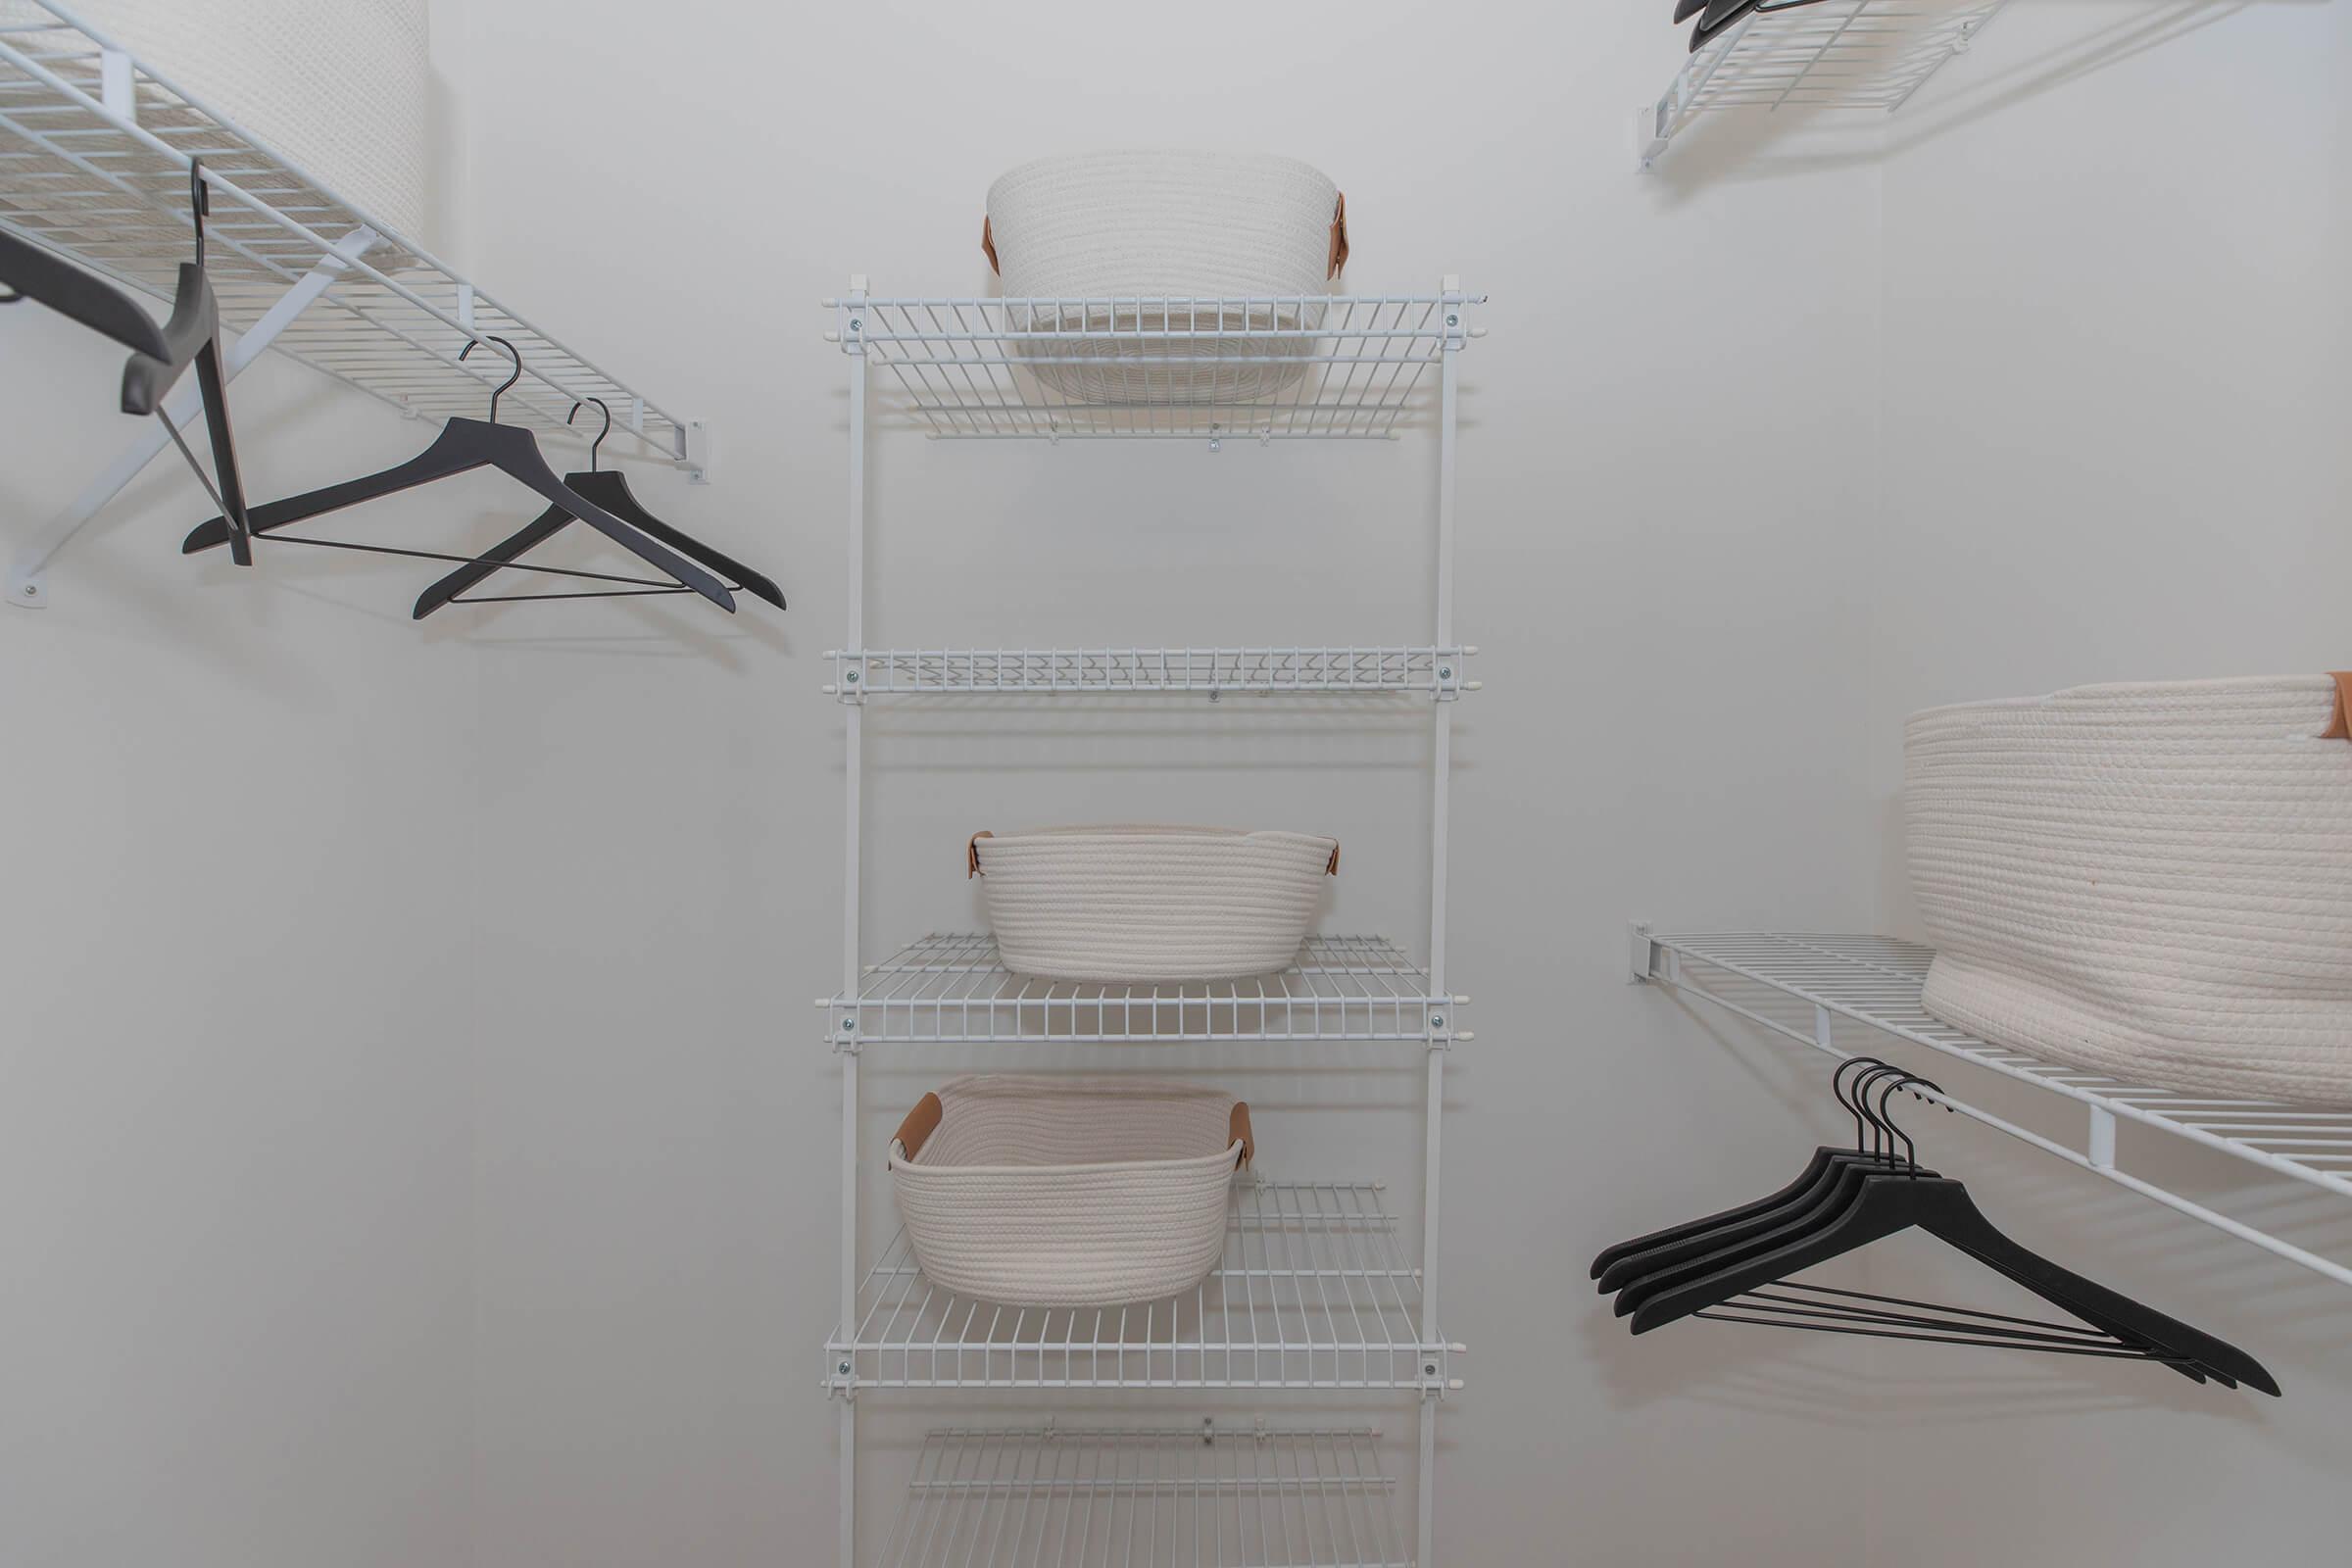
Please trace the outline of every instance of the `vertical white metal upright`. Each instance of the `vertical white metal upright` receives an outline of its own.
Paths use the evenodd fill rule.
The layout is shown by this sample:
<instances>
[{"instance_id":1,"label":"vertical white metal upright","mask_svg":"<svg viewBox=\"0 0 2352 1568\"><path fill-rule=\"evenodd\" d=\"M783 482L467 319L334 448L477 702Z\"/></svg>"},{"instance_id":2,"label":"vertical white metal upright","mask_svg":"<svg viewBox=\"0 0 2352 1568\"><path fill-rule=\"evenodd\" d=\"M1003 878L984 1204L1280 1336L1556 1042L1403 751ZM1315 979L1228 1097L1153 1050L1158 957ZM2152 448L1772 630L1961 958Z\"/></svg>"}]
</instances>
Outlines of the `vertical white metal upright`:
<instances>
[{"instance_id":1,"label":"vertical white metal upright","mask_svg":"<svg viewBox=\"0 0 2352 1568\"><path fill-rule=\"evenodd\" d=\"M1459 276L1448 274L1442 281L1446 330L1440 354L1440 445L1434 647L1453 647L1453 618L1458 351L1465 338ZM1445 1064L1451 1036L1450 1009L1431 1014L1427 1057L1422 1288L1423 1341L1435 1343L1439 1325L1442 1189L1442 1144ZM1447 906L1452 695L1442 687L1433 706L1433 735L1428 993L1434 998L1447 998ZM1424 1387L1419 1407L1416 1526L1420 1565L1434 1564L1434 1484L1439 1388Z\"/></svg>"},{"instance_id":2,"label":"vertical white metal upright","mask_svg":"<svg viewBox=\"0 0 2352 1568\"><path fill-rule=\"evenodd\" d=\"M849 364L849 523L846 549L848 591L846 633L849 647L861 648L864 595L866 360L858 333L868 281L861 273L851 279L842 344ZM858 1185L859 1170L859 1049L853 1016L831 1020L841 1069L842 1118L839 1322L855 1323L858 1276ZM861 974L860 898L862 760L862 703L845 704L845 793L842 996L857 996ZM857 1456L855 1388L839 1389L838 1544L840 1568L854 1568ZM854 1368L844 1362L837 1374L846 1378Z\"/></svg>"}]
</instances>

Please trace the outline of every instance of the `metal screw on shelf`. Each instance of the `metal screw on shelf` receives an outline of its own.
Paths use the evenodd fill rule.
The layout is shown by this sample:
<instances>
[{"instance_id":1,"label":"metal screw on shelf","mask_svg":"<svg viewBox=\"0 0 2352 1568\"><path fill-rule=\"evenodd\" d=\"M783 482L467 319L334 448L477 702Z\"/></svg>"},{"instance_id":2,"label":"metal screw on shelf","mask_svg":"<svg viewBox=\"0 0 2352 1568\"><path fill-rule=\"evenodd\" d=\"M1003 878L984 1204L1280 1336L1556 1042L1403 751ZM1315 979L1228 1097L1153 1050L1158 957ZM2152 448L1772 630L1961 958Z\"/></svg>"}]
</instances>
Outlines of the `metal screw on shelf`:
<instances>
[{"instance_id":1,"label":"metal screw on shelf","mask_svg":"<svg viewBox=\"0 0 2352 1568\"><path fill-rule=\"evenodd\" d=\"M1435 1376L1438 1372L1438 1366L1433 1362L1429 1363L1425 1363L1424 1372L1425 1376Z\"/></svg>"},{"instance_id":2,"label":"metal screw on shelf","mask_svg":"<svg viewBox=\"0 0 2352 1568\"><path fill-rule=\"evenodd\" d=\"M844 678L847 683L854 684L858 683L860 677L858 672L855 670L845 672Z\"/></svg>"},{"instance_id":3,"label":"metal screw on shelf","mask_svg":"<svg viewBox=\"0 0 2352 1568\"><path fill-rule=\"evenodd\" d=\"M1449 327L1459 325L1459 318L1458 314L1448 314L1445 320Z\"/></svg>"},{"instance_id":4,"label":"metal screw on shelf","mask_svg":"<svg viewBox=\"0 0 2352 1568\"><path fill-rule=\"evenodd\" d=\"M1430 1021L1431 1027L1443 1029L1446 1025L1446 1017L1442 1014L1432 1014Z\"/></svg>"},{"instance_id":5,"label":"metal screw on shelf","mask_svg":"<svg viewBox=\"0 0 2352 1568\"><path fill-rule=\"evenodd\" d=\"M1438 672L1441 679L1451 679L1453 675L1453 669L1449 666L1441 666Z\"/></svg>"},{"instance_id":6,"label":"metal screw on shelf","mask_svg":"<svg viewBox=\"0 0 2352 1568\"><path fill-rule=\"evenodd\" d=\"M837 1370L839 1374L845 1376L850 1375L853 1369L851 1363L847 1361L838 1363Z\"/></svg>"}]
</instances>

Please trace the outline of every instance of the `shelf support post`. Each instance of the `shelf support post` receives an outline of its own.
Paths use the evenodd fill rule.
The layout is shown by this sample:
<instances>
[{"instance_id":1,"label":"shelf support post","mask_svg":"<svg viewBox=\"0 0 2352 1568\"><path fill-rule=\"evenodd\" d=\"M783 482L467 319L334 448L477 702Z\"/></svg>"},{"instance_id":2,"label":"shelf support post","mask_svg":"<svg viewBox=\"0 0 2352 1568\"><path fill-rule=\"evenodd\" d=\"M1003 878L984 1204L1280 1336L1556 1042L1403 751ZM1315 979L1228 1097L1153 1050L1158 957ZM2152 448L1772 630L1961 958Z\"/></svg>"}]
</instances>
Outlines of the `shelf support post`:
<instances>
[{"instance_id":1,"label":"shelf support post","mask_svg":"<svg viewBox=\"0 0 2352 1568\"><path fill-rule=\"evenodd\" d=\"M2106 1106L2093 1103L2089 1108L2089 1126L2086 1150L2088 1160L2092 1168L2103 1171L2112 1171L2116 1164L2116 1146L2117 1118Z\"/></svg>"},{"instance_id":2,"label":"shelf support post","mask_svg":"<svg viewBox=\"0 0 2352 1568\"><path fill-rule=\"evenodd\" d=\"M168 432L152 421L143 421L136 438L22 550L11 568L7 600L23 608L45 608L50 601L44 579L47 569L92 518L144 469L170 443ZM377 233L363 226L350 230L221 355L223 379L233 379L262 354L289 324L324 294L348 266L379 241ZM198 414L201 395L191 376L165 403L162 412L175 429L186 426Z\"/></svg>"},{"instance_id":3,"label":"shelf support post","mask_svg":"<svg viewBox=\"0 0 2352 1568\"><path fill-rule=\"evenodd\" d=\"M1458 352L1469 336L1459 277L1449 274L1442 279L1443 310L1447 330L1440 349L1441 389L1434 648L1454 647L1454 585ZM1431 996L1447 999L1447 920L1452 703L1433 703L1429 985ZM1434 1040L1427 1056L1421 1328L1424 1345L1436 1344L1440 1314L1442 1190L1442 1144L1446 1052ZM1438 1397L1433 1392L1421 1401L1416 1531L1422 1563L1434 1562L1434 1474Z\"/></svg>"},{"instance_id":4,"label":"shelf support post","mask_svg":"<svg viewBox=\"0 0 2352 1568\"><path fill-rule=\"evenodd\" d=\"M863 648L867 363L860 334L868 281L862 274L851 277L841 345L849 361L849 441L846 648ZM839 1318L843 1348L840 1357L855 1375L858 1248L859 1108L859 1056L854 1038L837 1054L842 1081L840 1200ZM842 996L854 1002L858 995L861 972L861 914L862 704L845 704L845 790ZM854 1381L844 1391L838 1406L838 1557L840 1568L856 1568L857 1440Z\"/></svg>"}]
</instances>

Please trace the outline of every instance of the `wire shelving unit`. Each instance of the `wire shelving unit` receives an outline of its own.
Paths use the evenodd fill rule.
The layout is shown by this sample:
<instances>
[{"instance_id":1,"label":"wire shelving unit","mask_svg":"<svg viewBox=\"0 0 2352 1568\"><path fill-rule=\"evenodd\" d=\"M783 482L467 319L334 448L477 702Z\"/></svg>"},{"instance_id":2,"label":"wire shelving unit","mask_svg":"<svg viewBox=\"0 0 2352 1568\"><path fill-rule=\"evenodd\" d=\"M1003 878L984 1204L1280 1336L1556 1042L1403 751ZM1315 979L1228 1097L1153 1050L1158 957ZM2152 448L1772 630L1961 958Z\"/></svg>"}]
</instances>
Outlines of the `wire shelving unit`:
<instances>
[{"instance_id":1,"label":"wire shelving unit","mask_svg":"<svg viewBox=\"0 0 2352 1568\"><path fill-rule=\"evenodd\" d=\"M1140 1565L1329 1565L1333 1568L1410 1568L1406 1539L1392 1517L1397 1478L1382 1469L1374 1427L1284 1430L1222 1427L1206 1422L1192 1428L951 1428L932 1433L918 1454L906 1507L895 1523L881 1560L892 1568L971 1568L975 1564L1039 1563L1063 1568L1136 1568Z\"/></svg>"},{"instance_id":2,"label":"wire shelving unit","mask_svg":"<svg viewBox=\"0 0 2352 1568\"><path fill-rule=\"evenodd\" d=\"M1952 58L1964 52L2009 0L1817 0L1812 4L1756 10L1690 57L1666 92L1643 118L1639 157L1643 170L1652 167L1676 137L1704 115L1741 108L1771 112L1787 108L1896 112Z\"/></svg>"},{"instance_id":3,"label":"wire shelving unit","mask_svg":"<svg viewBox=\"0 0 2352 1568\"><path fill-rule=\"evenodd\" d=\"M1396 1479L1376 1473L1367 1431L1239 1434L1200 1429L951 1430L933 1435L883 1556L891 1564L1195 1561L1257 1568L1322 1563L1371 1568L1433 1564L1437 1414L1461 1348L1438 1332L1445 1070L1466 999L1448 990L1446 925L1452 714L1475 652L1453 634L1458 352L1484 333L1470 318L1482 300L1449 275L1432 294L1233 299L1056 300L874 296L861 276L826 306L850 380L846 627L826 690L843 705L845 751L843 957L839 990L819 1003L841 1066L840 1303L822 1383L837 1399L839 1562L855 1568L858 1397L888 1390L1311 1391L1334 1396L1389 1392L1416 1398L1418 1450L1412 1534L1387 1522ZM1243 981L1126 986L1054 984L1010 974L987 935L933 934L868 965L860 926L865 707L875 700L1093 695L1411 698L1428 704L1432 727L1429 935L1425 961L1384 937L1316 936L1284 973ZM1239 1181L1220 1266L1179 1298L1100 1311L994 1306L935 1289L899 1234L868 1267L859 1247L860 1054L879 1045L1032 1043L1115 1046L1230 1042L1419 1043L1426 1065L1419 1255L1413 1260L1377 1183ZM1420 429L1436 435L1435 612L1426 644L1037 649L872 648L864 643L867 443L875 417L884 425L950 439L1391 440Z\"/></svg>"},{"instance_id":4,"label":"wire shelving unit","mask_svg":"<svg viewBox=\"0 0 2352 1568\"><path fill-rule=\"evenodd\" d=\"M1453 1018L1469 998L1433 996L1427 972L1385 938L1337 936L1310 938L1292 966L1279 974L1234 980L1124 985L1055 982L1012 974L1000 961L993 938L985 934L930 935L867 969L858 993L819 1001L830 1011L836 1044L998 1043L1044 1041L1072 1044L1236 1042L1383 1042L1473 1039Z\"/></svg>"},{"instance_id":5,"label":"wire shelving unit","mask_svg":"<svg viewBox=\"0 0 2352 1568\"><path fill-rule=\"evenodd\" d=\"M938 1289L922 1276L902 1231L859 1284L858 1318L828 1343L833 1387L937 1389L1448 1391L1450 1356L1464 1348L1422 1336L1420 1275L1403 1254L1378 1184L1257 1181L1235 1187L1224 1257L1203 1284L1177 1298L1108 1308L1019 1308L977 1301Z\"/></svg>"},{"instance_id":6,"label":"wire shelving unit","mask_svg":"<svg viewBox=\"0 0 2352 1568\"><path fill-rule=\"evenodd\" d=\"M2074 1102L2087 1113L2082 1148L2054 1141L1947 1094L1920 1093L1970 1117L2339 1283L2352 1285L2352 1265L2325 1257L2122 1168L2116 1143L2120 1122L2150 1129L2340 1197L2352 1198L2352 1112L2155 1090L2088 1071L2059 1066L1984 1041L1936 1020L1921 1006L1921 994L1935 952L1925 946L1880 936L1767 933L1656 934L1638 924L1633 930L1633 977L1694 997L1837 1057L1850 1054L1835 1038L1836 1023L1842 1018Z\"/></svg>"},{"instance_id":7,"label":"wire shelving unit","mask_svg":"<svg viewBox=\"0 0 2352 1568\"><path fill-rule=\"evenodd\" d=\"M212 195L207 267L224 325L236 334L222 367L232 377L266 350L294 359L416 417L480 416L510 366L502 353L458 358L470 341L497 334L521 352L524 378L501 403L502 419L527 425L543 438L585 442L564 420L579 399L604 399L635 454L702 472L705 433L583 357L359 208L50 0L37 0L53 21L0 28L0 227L169 304L179 265L192 257L187 172L200 158ZM82 525L169 443L151 420L133 443L18 556L10 573L9 600L29 609L49 602L43 574ZM185 425L197 406L192 376L165 408L173 424Z\"/></svg>"},{"instance_id":8,"label":"wire shelving unit","mask_svg":"<svg viewBox=\"0 0 2352 1568\"><path fill-rule=\"evenodd\" d=\"M1260 696L1453 695L1482 688L1465 674L1475 647L1350 647L985 650L828 650L837 671L826 692L848 702L875 696L977 694L1058 695L1178 694L1217 698L1226 693Z\"/></svg>"}]
</instances>

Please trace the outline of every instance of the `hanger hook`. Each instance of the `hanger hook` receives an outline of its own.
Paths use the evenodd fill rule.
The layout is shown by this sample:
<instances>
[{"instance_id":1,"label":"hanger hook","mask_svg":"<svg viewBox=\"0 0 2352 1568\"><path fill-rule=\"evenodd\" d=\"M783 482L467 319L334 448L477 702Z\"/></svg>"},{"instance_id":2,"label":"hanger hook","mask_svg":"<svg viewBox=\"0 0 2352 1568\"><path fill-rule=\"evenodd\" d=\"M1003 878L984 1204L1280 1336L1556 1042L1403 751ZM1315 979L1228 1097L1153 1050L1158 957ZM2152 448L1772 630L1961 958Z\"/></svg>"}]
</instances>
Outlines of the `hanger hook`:
<instances>
[{"instance_id":1,"label":"hanger hook","mask_svg":"<svg viewBox=\"0 0 2352 1568\"><path fill-rule=\"evenodd\" d=\"M210 208L209 187L204 180L201 160L191 157L189 167L190 204L195 246L195 263L201 269L205 264L206 220Z\"/></svg>"},{"instance_id":2,"label":"hanger hook","mask_svg":"<svg viewBox=\"0 0 2352 1568\"><path fill-rule=\"evenodd\" d=\"M1853 1117L1855 1124L1855 1150L1860 1152L1864 1148L1864 1124L1862 1114L1857 1105L1846 1097L1842 1081L1847 1070L1851 1068L1886 1065L1879 1058L1863 1055L1846 1057L1835 1071L1833 1077L1833 1092L1840 1106Z\"/></svg>"},{"instance_id":3,"label":"hanger hook","mask_svg":"<svg viewBox=\"0 0 2352 1568\"><path fill-rule=\"evenodd\" d=\"M514 386L519 381L522 371L522 360L518 350L506 338L486 334L481 338L469 340L459 356L461 362L468 357L473 347L484 341L498 344L508 352L514 363L513 370L507 380L491 392L489 423L497 424L499 402L504 393Z\"/></svg>"},{"instance_id":4,"label":"hanger hook","mask_svg":"<svg viewBox=\"0 0 2352 1568\"><path fill-rule=\"evenodd\" d=\"M1939 1085L1908 1072L1902 1072L1889 1082L1881 1099L1879 1111L1906 1147L1906 1162L1913 1176L1918 1174L1919 1168L1914 1141L1893 1124L1888 1114L1891 1099L1907 1087L1915 1086L1931 1089L1940 1096L1943 1092ZM1915 1087L1911 1089L1915 1098L1920 1098Z\"/></svg>"},{"instance_id":5,"label":"hanger hook","mask_svg":"<svg viewBox=\"0 0 2352 1568\"><path fill-rule=\"evenodd\" d=\"M590 397L575 401L566 419L567 426L571 422L584 403L593 403L603 412L604 419L603 428L590 446L590 471L596 471L598 466L598 453L604 439L609 435L612 422L612 416L609 405L600 398Z\"/></svg>"},{"instance_id":6,"label":"hanger hook","mask_svg":"<svg viewBox=\"0 0 2352 1568\"><path fill-rule=\"evenodd\" d=\"M1885 1078L1899 1075L1903 1069L1874 1058L1871 1067L1854 1082L1853 1089L1854 1102L1872 1128L1870 1152L1891 1160L1896 1130L1869 1102L1870 1091Z\"/></svg>"}]
</instances>

